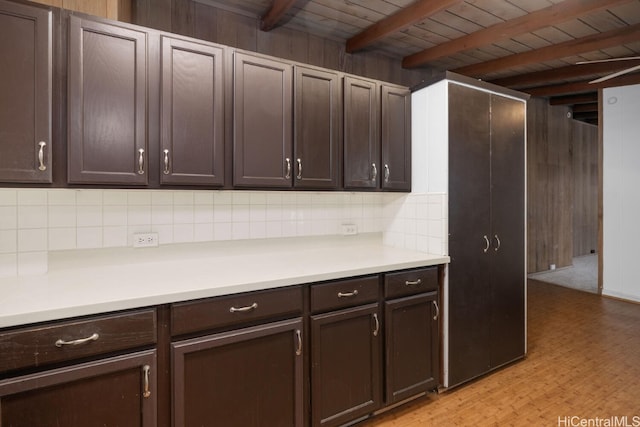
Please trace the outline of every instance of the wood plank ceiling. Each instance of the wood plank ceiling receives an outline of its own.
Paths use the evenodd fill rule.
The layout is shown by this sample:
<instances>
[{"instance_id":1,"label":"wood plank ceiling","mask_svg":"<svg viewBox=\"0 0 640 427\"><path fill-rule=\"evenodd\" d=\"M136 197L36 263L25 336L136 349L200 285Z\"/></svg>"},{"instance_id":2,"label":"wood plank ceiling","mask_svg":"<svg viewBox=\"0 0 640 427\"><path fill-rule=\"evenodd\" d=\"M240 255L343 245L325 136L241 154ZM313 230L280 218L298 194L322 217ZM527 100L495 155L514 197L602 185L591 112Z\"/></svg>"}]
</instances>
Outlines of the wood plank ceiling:
<instances>
[{"instance_id":1,"label":"wood plank ceiling","mask_svg":"<svg viewBox=\"0 0 640 427\"><path fill-rule=\"evenodd\" d=\"M439 70L449 70L549 99L552 105L572 105L574 118L597 124L597 88L640 83L640 70L601 83L589 84L591 80L634 66L640 66L640 59L576 65L578 62L640 56L640 0L348 0L204 0L208 3L263 17L261 30L266 31L281 25L344 42L346 52L356 54L365 50L379 51L402 60L404 68L424 67Z\"/></svg>"}]
</instances>

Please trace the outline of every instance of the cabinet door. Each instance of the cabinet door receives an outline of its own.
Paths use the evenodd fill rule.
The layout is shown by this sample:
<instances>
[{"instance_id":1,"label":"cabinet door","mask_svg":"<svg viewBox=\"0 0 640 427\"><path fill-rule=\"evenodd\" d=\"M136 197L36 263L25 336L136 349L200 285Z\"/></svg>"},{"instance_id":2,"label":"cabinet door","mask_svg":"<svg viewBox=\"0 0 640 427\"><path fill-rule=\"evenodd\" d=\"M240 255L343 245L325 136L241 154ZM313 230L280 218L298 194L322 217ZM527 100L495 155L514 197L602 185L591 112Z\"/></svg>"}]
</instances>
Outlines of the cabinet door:
<instances>
[{"instance_id":1,"label":"cabinet door","mask_svg":"<svg viewBox=\"0 0 640 427\"><path fill-rule=\"evenodd\" d=\"M344 81L344 187L348 189L374 189L379 187L380 165L380 139L378 131L379 114L378 109L379 104L378 89L376 82L345 76Z\"/></svg>"},{"instance_id":2,"label":"cabinet door","mask_svg":"<svg viewBox=\"0 0 640 427\"><path fill-rule=\"evenodd\" d=\"M302 188L334 189L339 186L341 121L341 92L340 79L337 73L296 66L295 70L294 113L294 137L295 171L294 187Z\"/></svg>"},{"instance_id":3,"label":"cabinet door","mask_svg":"<svg viewBox=\"0 0 640 427\"><path fill-rule=\"evenodd\" d=\"M284 188L291 187L293 170L292 145L292 66L287 63L240 53L234 53L234 186L243 187L269 187Z\"/></svg>"},{"instance_id":4,"label":"cabinet door","mask_svg":"<svg viewBox=\"0 0 640 427\"><path fill-rule=\"evenodd\" d=\"M172 343L173 362L174 410L174 427L231 425L236 426L303 426L303 398L302 319L295 319Z\"/></svg>"},{"instance_id":5,"label":"cabinet door","mask_svg":"<svg viewBox=\"0 0 640 427\"><path fill-rule=\"evenodd\" d=\"M411 191L411 107L410 90L403 88L382 85L381 90L382 101L381 106L381 139L383 176L382 181L382 188L390 190Z\"/></svg>"},{"instance_id":6,"label":"cabinet door","mask_svg":"<svg viewBox=\"0 0 640 427\"><path fill-rule=\"evenodd\" d=\"M451 259L449 269L449 386L458 384L488 371L490 364L489 347L490 297L490 183L490 131L489 110L490 94L481 91L450 83L449 91L449 248Z\"/></svg>"},{"instance_id":7,"label":"cabinet door","mask_svg":"<svg viewBox=\"0 0 640 427\"><path fill-rule=\"evenodd\" d=\"M78 18L70 16L68 88L68 183L136 184L141 186L147 183L148 158L146 123L147 116L146 97L147 90L146 33L135 30Z\"/></svg>"},{"instance_id":8,"label":"cabinet door","mask_svg":"<svg viewBox=\"0 0 640 427\"><path fill-rule=\"evenodd\" d=\"M167 184L195 184L219 186L224 185L224 129L223 48L170 38L162 36L162 69L161 156L162 167L161 182Z\"/></svg>"},{"instance_id":9,"label":"cabinet door","mask_svg":"<svg viewBox=\"0 0 640 427\"><path fill-rule=\"evenodd\" d=\"M51 155L52 75L52 16L50 11L0 0L0 69L2 73L0 80L0 182L51 182Z\"/></svg>"},{"instance_id":10,"label":"cabinet door","mask_svg":"<svg viewBox=\"0 0 640 427\"><path fill-rule=\"evenodd\" d=\"M431 292L385 302L386 384L386 404L396 403L419 393L435 389L438 385L439 375L439 344L438 323L439 309L437 305L437 292Z\"/></svg>"},{"instance_id":11,"label":"cabinet door","mask_svg":"<svg viewBox=\"0 0 640 427\"><path fill-rule=\"evenodd\" d=\"M378 312L378 304L368 305L320 315L311 316L311 345L312 349L311 390L312 397L311 408L313 426L332 426L341 425L357 418L373 412L381 406L381 325Z\"/></svg>"},{"instance_id":12,"label":"cabinet door","mask_svg":"<svg viewBox=\"0 0 640 427\"><path fill-rule=\"evenodd\" d=\"M492 269L491 304L492 308L491 323L491 367L497 367L523 356L525 347L525 244L524 240L525 194L525 143L525 108L523 102L501 96L491 95L492 126L491 147L491 191Z\"/></svg>"},{"instance_id":13,"label":"cabinet door","mask_svg":"<svg viewBox=\"0 0 640 427\"><path fill-rule=\"evenodd\" d=\"M54 427L61 426L70 427L129 426L152 427L156 425L156 351L146 351L67 367L0 381L0 425L16 427Z\"/></svg>"}]
</instances>

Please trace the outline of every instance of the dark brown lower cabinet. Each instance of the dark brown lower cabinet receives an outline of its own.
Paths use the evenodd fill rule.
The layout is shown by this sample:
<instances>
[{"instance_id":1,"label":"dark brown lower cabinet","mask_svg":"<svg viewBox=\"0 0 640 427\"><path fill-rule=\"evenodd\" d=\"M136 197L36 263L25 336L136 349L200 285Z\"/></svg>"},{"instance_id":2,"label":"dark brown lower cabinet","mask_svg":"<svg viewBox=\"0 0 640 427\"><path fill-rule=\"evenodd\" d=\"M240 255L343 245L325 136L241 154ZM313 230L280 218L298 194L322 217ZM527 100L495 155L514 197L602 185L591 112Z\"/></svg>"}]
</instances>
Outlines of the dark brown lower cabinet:
<instances>
[{"instance_id":1,"label":"dark brown lower cabinet","mask_svg":"<svg viewBox=\"0 0 640 427\"><path fill-rule=\"evenodd\" d=\"M156 425L156 350L149 350L31 374L0 381L0 425L15 427L105 427L121 427L128 426L152 427Z\"/></svg>"},{"instance_id":2,"label":"dark brown lower cabinet","mask_svg":"<svg viewBox=\"0 0 640 427\"><path fill-rule=\"evenodd\" d=\"M193 426L275 426L304 426L302 334L303 324L301 317L202 337L179 341L172 344L173 374L174 427Z\"/></svg>"},{"instance_id":3,"label":"dark brown lower cabinet","mask_svg":"<svg viewBox=\"0 0 640 427\"><path fill-rule=\"evenodd\" d=\"M311 316L311 409L313 426L337 426L367 415L380 408L382 399L381 384L382 373L381 354L382 331L378 303Z\"/></svg>"},{"instance_id":4,"label":"dark brown lower cabinet","mask_svg":"<svg viewBox=\"0 0 640 427\"><path fill-rule=\"evenodd\" d=\"M402 298L385 301L386 388L386 404L393 404L423 392L429 391L437 388L439 377L439 343L438 326L439 310L436 291Z\"/></svg>"}]
</instances>

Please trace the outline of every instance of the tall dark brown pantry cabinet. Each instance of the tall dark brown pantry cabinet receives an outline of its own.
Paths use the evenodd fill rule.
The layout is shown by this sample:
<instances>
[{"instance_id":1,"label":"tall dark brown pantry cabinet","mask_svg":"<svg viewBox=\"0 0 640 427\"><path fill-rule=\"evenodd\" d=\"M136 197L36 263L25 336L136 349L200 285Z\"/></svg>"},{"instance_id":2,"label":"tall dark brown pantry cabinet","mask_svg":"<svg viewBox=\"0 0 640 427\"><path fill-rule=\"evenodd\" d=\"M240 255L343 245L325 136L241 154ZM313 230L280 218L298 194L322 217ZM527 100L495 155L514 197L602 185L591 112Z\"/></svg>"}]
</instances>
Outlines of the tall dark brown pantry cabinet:
<instances>
[{"instance_id":1,"label":"tall dark brown pantry cabinet","mask_svg":"<svg viewBox=\"0 0 640 427\"><path fill-rule=\"evenodd\" d=\"M147 32L130 27L113 25L70 16L69 24L68 117L68 183L79 183L145 185L148 181L149 150L147 144Z\"/></svg>"},{"instance_id":2,"label":"tall dark brown pantry cabinet","mask_svg":"<svg viewBox=\"0 0 640 427\"><path fill-rule=\"evenodd\" d=\"M2 75L0 82L0 182L51 182L52 106L52 13L48 10L10 2L0 1L0 68Z\"/></svg>"},{"instance_id":3,"label":"tall dark brown pantry cabinet","mask_svg":"<svg viewBox=\"0 0 640 427\"><path fill-rule=\"evenodd\" d=\"M526 101L529 95L448 72L441 77L412 93L414 160L422 168L414 171L414 186L441 200L442 208L438 213L448 220L443 250L448 250L450 261L445 270L443 301L443 380L445 388L455 386L523 357L526 352L526 279L525 226L526 176L525 147Z\"/></svg>"},{"instance_id":4,"label":"tall dark brown pantry cabinet","mask_svg":"<svg viewBox=\"0 0 640 427\"><path fill-rule=\"evenodd\" d=\"M525 355L525 162L525 103L521 100L450 82L448 86L449 138L449 249L451 260L448 271L449 307L448 353L448 385L452 386L473 378Z\"/></svg>"}]
</instances>

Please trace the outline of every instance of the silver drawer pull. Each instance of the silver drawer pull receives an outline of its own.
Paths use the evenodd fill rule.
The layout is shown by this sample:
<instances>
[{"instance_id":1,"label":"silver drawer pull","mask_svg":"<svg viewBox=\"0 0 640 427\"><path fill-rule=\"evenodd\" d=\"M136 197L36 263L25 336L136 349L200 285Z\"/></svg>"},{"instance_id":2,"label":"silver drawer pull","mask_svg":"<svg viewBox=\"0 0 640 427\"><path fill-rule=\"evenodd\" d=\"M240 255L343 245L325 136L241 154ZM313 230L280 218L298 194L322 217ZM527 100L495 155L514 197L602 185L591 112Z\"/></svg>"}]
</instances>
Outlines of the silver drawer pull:
<instances>
[{"instance_id":1,"label":"silver drawer pull","mask_svg":"<svg viewBox=\"0 0 640 427\"><path fill-rule=\"evenodd\" d=\"M490 243L488 238L487 235L484 235L483 237L485 241L486 245L482 252L486 253L487 252L490 246Z\"/></svg>"},{"instance_id":2,"label":"silver drawer pull","mask_svg":"<svg viewBox=\"0 0 640 427\"><path fill-rule=\"evenodd\" d=\"M73 340L71 341L65 341L61 339L59 339L55 342L55 346L61 348L59 347L68 346L73 346L83 344L88 342L95 341L99 339L99 333L95 333L90 336L85 338Z\"/></svg>"},{"instance_id":3,"label":"silver drawer pull","mask_svg":"<svg viewBox=\"0 0 640 427\"><path fill-rule=\"evenodd\" d=\"M145 150L141 148L138 151L138 169L137 173L141 175L145 173L144 168L144 156Z\"/></svg>"},{"instance_id":4,"label":"silver drawer pull","mask_svg":"<svg viewBox=\"0 0 640 427\"><path fill-rule=\"evenodd\" d=\"M296 332L297 341L298 341L296 352L295 354L299 357L302 353L302 343L301 330L297 329Z\"/></svg>"},{"instance_id":5,"label":"silver drawer pull","mask_svg":"<svg viewBox=\"0 0 640 427\"><path fill-rule=\"evenodd\" d=\"M375 322L375 328L373 332L373 336L377 336L379 332L380 326L379 320L376 312L373 314L373 318Z\"/></svg>"},{"instance_id":6,"label":"silver drawer pull","mask_svg":"<svg viewBox=\"0 0 640 427\"><path fill-rule=\"evenodd\" d=\"M46 146L46 142L42 141L40 143L39 141L38 161L39 163L38 170L43 171L47 169L45 164L44 161L44 149Z\"/></svg>"},{"instance_id":7,"label":"silver drawer pull","mask_svg":"<svg viewBox=\"0 0 640 427\"><path fill-rule=\"evenodd\" d=\"M290 158L285 158L286 168L285 179L290 179L291 177L291 162Z\"/></svg>"},{"instance_id":8,"label":"silver drawer pull","mask_svg":"<svg viewBox=\"0 0 640 427\"><path fill-rule=\"evenodd\" d=\"M163 151L164 157L164 165L163 174L167 175L170 173L169 164L169 151L168 149L164 149Z\"/></svg>"},{"instance_id":9,"label":"silver drawer pull","mask_svg":"<svg viewBox=\"0 0 640 427\"><path fill-rule=\"evenodd\" d=\"M377 178L377 168L375 163L372 163L371 168L371 177L372 175L371 181L373 181L375 182Z\"/></svg>"},{"instance_id":10,"label":"silver drawer pull","mask_svg":"<svg viewBox=\"0 0 640 427\"><path fill-rule=\"evenodd\" d=\"M433 318L433 320L437 320L439 318L440 310L439 312L439 307L437 301L433 300L432 302L436 312Z\"/></svg>"},{"instance_id":11,"label":"silver drawer pull","mask_svg":"<svg viewBox=\"0 0 640 427\"><path fill-rule=\"evenodd\" d=\"M302 178L302 162L300 158L297 158L298 173L297 174L296 178L299 180L303 179Z\"/></svg>"},{"instance_id":12,"label":"silver drawer pull","mask_svg":"<svg viewBox=\"0 0 640 427\"><path fill-rule=\"evenodd\" d=\"M405 281L405 285L408 286L420 285L421 283L421 279L417 279L417 280L410 281L410 280Z\"/></svg>"},{"instance_id":13,"label":"silver drawer pull","mask_svg":"<svg viewBox=\"0 0 640 427\"><path fill-rule=\"evenodd\" d=\"M385 164L384 167L384 180L387 184L389 182L390 174L390 170L388 164Z\"/></svg>"},{"instance_id":14,"label":"silver drawer pull","mask_svg":"<svg viewBox=\"0 0 640 427\"><path fill-rule=\"evenodd\" d=\"M339 298L347 297L351 297L359 295L357 290L353 290L352 292L338 292L338 294L337 294Z\"/></svg>"},{"instance_id":15,"label":"silver drawer pull","mask_svg":"<svg viewBox=\"0 0 640 427\"><path fill-rule=\"evenodd\" d=\"M144 384L143 397L146 398L150 397L151 395L150 387L149 382L150 370L150 366L148 365L144 365L143 368Z\"/></svg>"},{"instance_id":16,"label":"silver drawer pull","mask_svg":"<svg viewBox=\"0 0 640 427\"><path fill-rule=\"evenodd\" d=\"M232 313L239 312L248 312L257 309L258 305L255 301L254 303L248 306L242 307L231 307L229 311Z\"/></svg>"}]
</instances>

